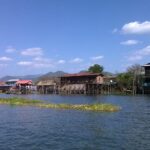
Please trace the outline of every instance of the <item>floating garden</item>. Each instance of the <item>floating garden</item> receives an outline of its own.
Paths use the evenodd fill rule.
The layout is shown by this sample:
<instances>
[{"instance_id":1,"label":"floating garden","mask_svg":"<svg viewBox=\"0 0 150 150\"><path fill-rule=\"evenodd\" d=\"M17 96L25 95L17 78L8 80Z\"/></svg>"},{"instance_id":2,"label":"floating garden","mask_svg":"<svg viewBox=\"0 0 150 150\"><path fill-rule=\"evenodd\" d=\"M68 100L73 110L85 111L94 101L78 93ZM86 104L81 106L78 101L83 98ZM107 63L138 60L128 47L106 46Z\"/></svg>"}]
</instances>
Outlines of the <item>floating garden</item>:
<instances>
[{"instance_id":1,"label":"floating garden","mask_svg":"<svg viewBox=\"0 0 150 150\"><path fill-rule=\"evenodd\" d=\"M118 106L111 104L103 104L99 103L93 104L61 104L47 103L43 102L45 101L37 100L31 100L22 98L18 98L14 97L15 98L0 98L0 105L5 105L22 106L28 106L44 108L51 109L68 109L77 110L88 111L105 112L115 112L120 110L121 108Z\"/></svg>"}]
</instances>

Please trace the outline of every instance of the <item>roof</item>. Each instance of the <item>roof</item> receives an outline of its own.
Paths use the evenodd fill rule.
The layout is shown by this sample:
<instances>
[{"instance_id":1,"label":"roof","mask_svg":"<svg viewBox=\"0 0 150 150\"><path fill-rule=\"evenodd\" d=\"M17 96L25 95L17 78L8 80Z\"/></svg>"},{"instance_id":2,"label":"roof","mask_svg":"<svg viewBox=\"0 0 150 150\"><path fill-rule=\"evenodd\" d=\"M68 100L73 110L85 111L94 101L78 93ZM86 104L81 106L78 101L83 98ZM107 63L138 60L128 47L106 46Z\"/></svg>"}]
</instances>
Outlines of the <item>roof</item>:
<instances>
[{"instance_id":1,"label":"roof","mask_svg":"<svg viewBox=\"0 0 150 150\"><path fill-rule=\"evenodd\" d=\"M148 64L143 65L143 67L147 67L150 66L150 63L146 63Z\"/></svg>"},{"instance_id":2,"label":"roof","mask_svg":"<svg viewBox=\"0 0 150 150\"><path fill-rule=\"evenodd\" d=\"M9 80L5 81L7 82L16 82L20 80L18 79L11 79Z\"/></svg>"},{"instance_id":3,"label":"roof","mask_svg":"<svg viewBox=\"0 0 150 150\"><path fill-rule=\"evenodd\" d=\"M31 80L19 80L19 82L18 80L16 84L30 84L31 86L32 82Z\"/></svg>"},{"instance_id":4,"label":"roof","mask_svg":"<svg viewBox=\"0 0 150 150\"><path fill-rule=\"evenodd\" d=\"M87 72L89 73L84 73L70 74L66 74L63 76L61 77L79 77L92 76L103 76L103 74L99 73L91 73Z\"/></svg>"},{"instance_id":5,"label":"roof","mask_svg":"<svg viewBox=\"0 0 150 150\"><path fill-rule=\"evenodd\" d=\"M1 81L0 82L0 86L4 86L5 84L5 82Z\"/></svg>"},{"instance_id":6,"label":"roof","mask_svg":"<svg viewBox=\"0 0 150 150\"><path fill-rule=\"evenodd\" d=\"M104 76L104 79L116 79L116 76Z\"/></svg>"},{"instance_id":7,"label":"roof","mask_svg":"<svg viewBox=\"0 0 150 150\"><path fill-rule=\"evenodd\" d=\"M56 85L55 81L53 80L46 80L44 81L40 81L36 84L39 86L45 86L48 85L46 86L51 85Z\"/></svg>"}]
</instances>

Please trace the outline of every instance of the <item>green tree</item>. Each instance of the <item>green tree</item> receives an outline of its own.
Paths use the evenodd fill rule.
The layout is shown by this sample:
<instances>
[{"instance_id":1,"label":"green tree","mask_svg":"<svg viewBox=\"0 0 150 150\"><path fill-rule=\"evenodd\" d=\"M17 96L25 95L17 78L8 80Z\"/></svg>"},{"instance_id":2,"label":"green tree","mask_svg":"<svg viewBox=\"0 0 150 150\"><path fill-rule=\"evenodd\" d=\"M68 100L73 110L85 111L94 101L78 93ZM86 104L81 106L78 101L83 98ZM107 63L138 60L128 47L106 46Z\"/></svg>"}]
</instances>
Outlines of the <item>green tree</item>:
<instances>
[{"instance_id":1,"label":"green tree","mask_svg":"<svg viewBox=\"0 0 150 150\"><path fill-rule=\"evenodd\" d=\"M125 88L126 89L132 89L132 84L133 78L132 74L128 73L121 73L117 75L117 81L118 85L120 88L121 89Z\"/></svg>"},{"instance_id":2,"label":"green tree","mask_svg":"<svg viewBox=\"0 0 150 150\"><path fill-rule=\"evenodd\" d=\"M88 71L94 73L102 73L104 69L103 66L102 66L98 64L94 64L94 65L89 67Z\"/></svg>"}]
</instances>

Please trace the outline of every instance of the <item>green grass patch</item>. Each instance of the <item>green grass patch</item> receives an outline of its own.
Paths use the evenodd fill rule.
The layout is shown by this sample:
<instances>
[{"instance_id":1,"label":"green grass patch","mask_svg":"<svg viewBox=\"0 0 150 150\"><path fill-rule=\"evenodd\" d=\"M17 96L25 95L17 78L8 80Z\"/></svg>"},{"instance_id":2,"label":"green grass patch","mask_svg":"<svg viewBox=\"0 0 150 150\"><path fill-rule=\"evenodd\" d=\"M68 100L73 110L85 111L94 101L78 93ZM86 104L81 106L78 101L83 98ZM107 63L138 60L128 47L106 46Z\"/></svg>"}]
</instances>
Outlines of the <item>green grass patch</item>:
<instances>
[{"instance_id":1,"label":"green grass patch","mask_svg":"<svg viewBox=\"0 0 150 150\"><path fill-rule=\"evenodd\" d=\"M5 104L16 105L20 106L18 105L31 105L29 106L37 104L42 103L42 101L36 100L30 100L22 98L12 97L14 98L0 98L0 104Z\"/></svg>"},{"instance_id":2,"label":"green grass patch","mask_svg":"<svg viewBox=\"0 0 150 150\"><path fill-rule=\"evenodd\" d=\"M0 98L0 105L4 104L8 105L23 106L30 106L43 108L52 109L71 109L76 110L89 111L106 112L113 112L121 110L119 109L121 108L115 105L109 104L97 104L99 103L95 104L60 104L46 103L42 102L44 101L36 100L32 100L20 98Z\"/></svg>"}]
</instances>

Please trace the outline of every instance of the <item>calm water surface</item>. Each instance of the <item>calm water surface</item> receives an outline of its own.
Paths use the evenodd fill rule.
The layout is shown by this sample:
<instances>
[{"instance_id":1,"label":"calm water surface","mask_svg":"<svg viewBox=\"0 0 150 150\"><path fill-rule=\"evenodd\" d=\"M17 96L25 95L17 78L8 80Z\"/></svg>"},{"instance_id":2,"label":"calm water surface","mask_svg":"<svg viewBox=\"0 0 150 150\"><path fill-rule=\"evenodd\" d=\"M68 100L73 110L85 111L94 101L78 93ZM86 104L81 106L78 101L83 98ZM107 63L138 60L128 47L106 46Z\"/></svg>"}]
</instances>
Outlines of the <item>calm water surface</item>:
<instances>
[{"instance_id":1,"label":"calm water surface","mask_svg":"<svg viewBox=\"0 0 150 150\"><path fill-rule=\"evenodd\" d=\"M47 109L28 107L21 107L0 105L0 150L150 150L150 97L148 96L81 96L69 96L47 95L26 95L22 97L33 99L38 99L54 103L70 103L74 104L97 103L109 103L116 104L122 107L122 111L111 113L90 112L86 111L66 110ZM4 97L15 96L13 95L2 95L1 93L0 97Z\"/></svg>"}]
</instances>

